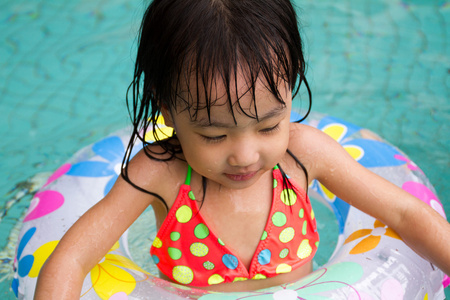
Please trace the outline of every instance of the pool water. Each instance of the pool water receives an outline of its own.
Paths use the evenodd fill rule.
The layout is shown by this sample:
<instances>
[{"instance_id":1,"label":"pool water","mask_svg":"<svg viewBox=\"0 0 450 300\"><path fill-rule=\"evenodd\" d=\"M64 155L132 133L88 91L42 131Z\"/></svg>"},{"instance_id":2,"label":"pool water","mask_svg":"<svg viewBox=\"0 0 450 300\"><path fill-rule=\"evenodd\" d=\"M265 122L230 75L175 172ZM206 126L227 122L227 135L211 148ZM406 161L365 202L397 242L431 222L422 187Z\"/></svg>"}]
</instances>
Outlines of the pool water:
<instances>
[{"instance_id":1,"label":"pool water","mask_svg":"<svg viewBox=\"0 0 450 300\"><path fill-rule=\"evenodd\" d=\"M0 148L0 204L0 279L0 299L13 299L9 279L19 221L33 194L49 174L64 162L77 150L126 125L128 120L124 102L125 92L132 76L136 34L145 4L141 1L110 0L106 1L52 1L0 0ZM331 114L372 130L400 148L418 164L434 185L444 205L446 213L450 215L450 160L450 73L449 42L450 2L444 1L412 0L408 1L368 0L316 1L296 1L301 22L308 65L307 77L313 92L313 110ZM300 98L305 99L304 90Z\"/></svg>"}]
</instances>

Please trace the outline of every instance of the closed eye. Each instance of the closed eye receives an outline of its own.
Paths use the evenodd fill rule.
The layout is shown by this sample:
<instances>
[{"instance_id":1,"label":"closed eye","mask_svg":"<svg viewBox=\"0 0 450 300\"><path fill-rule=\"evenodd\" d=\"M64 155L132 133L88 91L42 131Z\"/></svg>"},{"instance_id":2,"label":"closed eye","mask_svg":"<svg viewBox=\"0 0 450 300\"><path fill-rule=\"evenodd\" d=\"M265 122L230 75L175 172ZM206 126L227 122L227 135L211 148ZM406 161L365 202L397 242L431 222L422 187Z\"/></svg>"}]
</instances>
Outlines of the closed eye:
<instances>
[{"instance_id":1,"label":"closed eye","mask_svg":"<svg viewBox=\"0 0 450 300\"><path fill-rule=\"evenodd\" d=\"M206 142L211 143L216 143L222 141L226 137L225 135L217 136L211 136L213 137L208 136L200 135Z\"/></svg>"},{"instance_id":2,"label":"closed eye","mask_svg":"<svg viewBox=\"0 0 450 300\"><path fill-rule=\"evenodd\" d=\"M275 125L275 126L267 128L260 130L260 132L262 132L264 134L269 134L274 132L278 130L279 130L279 123Z\"/></svg>"}]
</instances>

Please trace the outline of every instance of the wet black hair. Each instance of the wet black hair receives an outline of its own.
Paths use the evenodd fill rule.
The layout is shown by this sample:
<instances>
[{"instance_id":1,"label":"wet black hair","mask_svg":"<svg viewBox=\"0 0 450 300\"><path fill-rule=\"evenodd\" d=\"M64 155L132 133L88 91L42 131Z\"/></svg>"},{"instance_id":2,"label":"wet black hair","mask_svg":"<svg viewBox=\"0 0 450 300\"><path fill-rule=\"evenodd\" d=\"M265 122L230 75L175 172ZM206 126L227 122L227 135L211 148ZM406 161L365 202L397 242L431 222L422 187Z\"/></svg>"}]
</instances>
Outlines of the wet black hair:
<instances>
[{"instance_id":1,"label":"wet black hair","mask_svg":"<svg viewBox=\"0 0 450 300\"><path fill-rule=\"evenodd\" d=\"M206 109L210 117L210 109L217 99L212 99L211 90L218 85L225 87L230 113L234 117L233 102L249 117L258 119L255 91L256 80L261 80L280 103L284 104L278 88L283 81L287 84L295 98L303 82L307 88L309 96L309 108L303 120L309 112L311 104L311 93L305 77L305 62L295 9L290 0L155 0L147 8L141 24L133 79L127 91L127 105L133 127L132 135L127 149L122 168L122 177L138 189L143 190L131 182L128 176L127 166L134 143L139 139L144 145L148 145L144 138L148 130L152 130L155 141L162 148L164 153L155 153L155 147L144 147L145 154L152 159L167 160L175 158L177 153L182 153L179 143L174 142L176 135L167 139L160 139L157 122L163 109L173 112L188 110L192 119L196 119L198 110ZM245 113L239 102L239 95L233 94L237 73L243 73L250 92L253 96L253 114ZM196 84L197 88L194 92L188 89Z\"/></svg>"}]
</instances>

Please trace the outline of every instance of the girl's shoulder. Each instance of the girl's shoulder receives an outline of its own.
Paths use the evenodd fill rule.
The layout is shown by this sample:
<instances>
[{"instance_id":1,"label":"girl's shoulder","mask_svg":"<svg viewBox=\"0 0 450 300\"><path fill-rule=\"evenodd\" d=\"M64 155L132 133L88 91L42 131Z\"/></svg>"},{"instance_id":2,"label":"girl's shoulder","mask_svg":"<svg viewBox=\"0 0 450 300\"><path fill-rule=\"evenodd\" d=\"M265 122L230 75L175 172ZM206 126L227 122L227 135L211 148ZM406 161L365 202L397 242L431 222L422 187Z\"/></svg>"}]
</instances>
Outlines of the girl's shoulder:
<instances>
[{"instance_id":1,"label":"girl's shoulder","mask_svg":"<svg viewBox=\"0 0 450 300\"><path fill-rule=\"evenodd\" d=\"M348 154L339 143L320 130L307 125L295 123L291 123L289 144L288 148L306 168L308 172L308 176L310 180L317 179L333 167L334 164L338 162L347 162L350 158Z\"/></svg>"},{"instance_id":2,"label":"girl's shoulder","mask_svg":"<svg viewBox=\"0 0 450 300\"><path fill-rule=\"evenodd\" d=\"M151 144L140 150L130 161L128 167L128 175L131 182L136 185L145 190L158 195L162 198L170 208L171 203L169 203L175 199L180 186L184 183L188 167L186 162L181 158L171 157L171 155L165 152L161 146L155 144Z\"/></svg>"},{"instance_id":3,"label":"girl's shoulder","mask_svg":"<svg viewBox=\"0 0 450 300\"><path fill-rule=\"evenodd\" d=\"M330 143L334 144L332 139L328 135L317 129L313 127L307 125L295 123L291 123L290 129L289 144L289 149L298 153L299 157L304 157L306 160L310 155L318 154L324 150L324 145L329 146Z\"/></svg>"}]
</instances>

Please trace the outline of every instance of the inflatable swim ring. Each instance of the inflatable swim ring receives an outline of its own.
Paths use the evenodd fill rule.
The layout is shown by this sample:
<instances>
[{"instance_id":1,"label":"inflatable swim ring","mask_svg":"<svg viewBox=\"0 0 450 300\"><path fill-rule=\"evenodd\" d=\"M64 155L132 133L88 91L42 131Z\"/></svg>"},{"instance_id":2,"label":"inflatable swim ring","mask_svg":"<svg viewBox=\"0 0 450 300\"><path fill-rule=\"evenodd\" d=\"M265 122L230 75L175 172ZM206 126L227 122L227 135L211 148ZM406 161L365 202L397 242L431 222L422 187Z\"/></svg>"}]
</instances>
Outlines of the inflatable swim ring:
<instances>
[{"instance_id":1,"label":"inflatable swim ring","mask_svg":"<svg viewBox=\"0 0 450 300\"><path fill-rule=\"evenodd\" d=\"M444 273L420 257L404 244L395 232L379 221L361 212L335 196L318 182L313 182L310 187L310 195L328 205L335 214L339 227L339 235L336 249L327 263L306 277L296 282L257 291L232 293L213 293L174 284L155 277L133 260L129 247L129 229L87 276L82 287L82 299L107 299L114 300L137 299L184 299L217 300L246 299L250 300L267 299L437 299L444 299L443 283ZM15 271L12 288L19 299L32 299L38 274L43 264L68 228L88 209L107 193L118 176L128 137L123 130L81 150L67 163L60 167L48 180L42 189L35 195L25 216L19 238L14 265ZM431 185L421 170L406 155L371 132L334 117L311 114L307 123L324 131L338 141L358 162L429 204L445 218L444 210ZM292 112L292 120L298 119L297 113ZM152 226L153 237L156 236L156 227Z\"/></svg>"}]
</instances>

